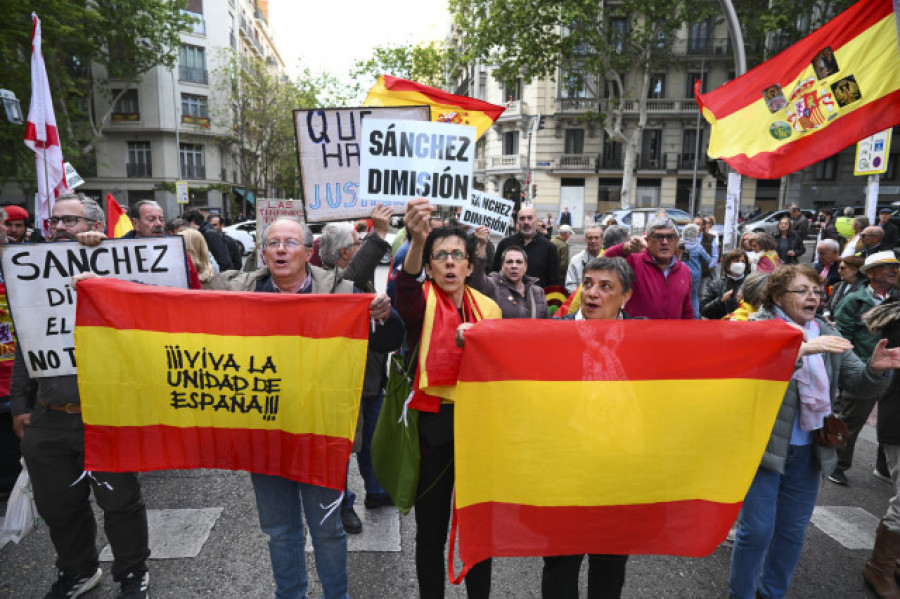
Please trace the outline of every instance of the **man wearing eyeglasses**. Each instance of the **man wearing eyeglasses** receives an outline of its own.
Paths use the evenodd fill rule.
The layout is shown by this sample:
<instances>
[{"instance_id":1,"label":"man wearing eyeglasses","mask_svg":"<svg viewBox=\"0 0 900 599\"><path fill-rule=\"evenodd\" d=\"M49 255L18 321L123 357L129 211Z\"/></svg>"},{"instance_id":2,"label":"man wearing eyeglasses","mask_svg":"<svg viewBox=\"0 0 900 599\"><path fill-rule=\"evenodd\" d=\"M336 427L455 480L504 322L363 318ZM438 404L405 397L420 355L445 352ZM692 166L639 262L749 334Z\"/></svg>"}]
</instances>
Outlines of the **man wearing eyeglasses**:
<instances>
[{"instance_id":1,"label":"man wearing eyeglasses","mask_svg":"<svg viewBox=\"0 0 900 599\"><path fill-rule=\"evenodd\" d=\"M866 258L884 250L891 250L892 248L883 247L884 230L878 226L866 226L860 235L861 250L856 254Z\"/></svg>"},{"instance_id":2,"label":"man wearing eyeglasses","mask_svg":"<svg viewBox=\"0 0 900 599\"><path fill-rule=\"evenodd\" d=\"M96 525L89 499L91 491L104 514L104 526L114 557L112 568L113 579L121 584L120 598L142 598L147 596L147 560L149 556L147 515L136 474L93 472L84 477L84 430L76 375L46 377L33 380L29 378L22 353L17 349L11 389L13 422L30 475L37 507L48 526L57 557L58 578L47 597L76 597L97 586L102 575L96 545ZM74 241L79 233L104 231L104 213L97 203L83 196L69 194L57 198L50 217L51 241ZM36 401L30 387L37 386Z\"/></svg>"},{"instance_id":3,"label":"man wearing eyeglasses","mask_svg":"<svg viewBox=\"0 0 900 599\"><path fill-rule=\"evenodd\" d=\"M646 229L646 241L638 237L607 249L604 255L608 257L624 257L635 273L632 296L626 305L627 312L634 317L643 317L651 319L694 319L691 301L691 273L687 266L675 257L679 242L679 236L675 223L670 219L657 218L650 222Z\"/></svg>"},{"instance_id":4,"label":"man wearing eyeglasses","mask_svg":"<svg viewBox=\"0 0 900 599\"><path fill-rule=\"evenodd\" d=\"M269 547L277 597L305 597L308 584L305 559L304 513L316 558L316 567L325 597L348 598L347 541L339 507L340 491L271 475L252 473L251 478L256 496L260 527L269 537ZM229 271L214 276L210 281L210 289L218 290L303 294L353 293L354 289L352 282L343 279L339 269L324 270L307 263L313 243L312 233L300 220L290 217L278 217L261 233L260 244L266 266L253 272ZM389 352L398 348L402 342L403 325L385 293L378 293L370 305L370 315L377 324L369 334L369 349L380 352Z\"/></svg>"},{"instance_id":5,"label":"man wearing eyeglasses","mask_svg":"<svg viewBox=\"0 0 900 599\"><path fill-rule=\"evenodd\" d=\"M900 295L896 286L900 264L892 251L884 251L870 255L859 270L869 278L869 284L849 293L839 306L835 314L836 329L853 344L853 350L861 360L868 361L881 336L871 333L861 318L864 313L888 299ZM877 396L858 395L844 388L841 392L840 415L849 429L846 448L837 450L838 460L836 468L827 478L838 485L849 485L845 472L851 467L856 440L877 400ZM874 475L889 475L883 450L879 445Z\"/></svg>"}]
</instances>

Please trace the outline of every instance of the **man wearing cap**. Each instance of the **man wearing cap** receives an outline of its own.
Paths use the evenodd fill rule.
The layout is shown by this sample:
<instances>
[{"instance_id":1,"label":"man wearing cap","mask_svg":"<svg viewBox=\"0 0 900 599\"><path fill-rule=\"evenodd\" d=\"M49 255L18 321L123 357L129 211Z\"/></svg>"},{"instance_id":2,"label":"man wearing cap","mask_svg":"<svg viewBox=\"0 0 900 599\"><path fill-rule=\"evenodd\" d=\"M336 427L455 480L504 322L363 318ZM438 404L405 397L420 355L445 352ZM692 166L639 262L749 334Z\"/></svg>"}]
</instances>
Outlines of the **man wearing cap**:
<instances>
[{"instance_id":1,"label":"man wearing cap","mask_svg":"<svg viewBox=\"0 0 900 599\"><path fill-rule=\"evenodd\" d=\"M897 226L890 222L892 211L888 208L879 209L879 226L884 230L884 235L882 241L882 248L886 250L893 250L900 239L900 230Z\"/></svg>"},{"instance_id":2,"label":"man wearing cap","mask_svg":"<svg viewBox=\"0 0 900 599\"><path fill-rule=\"evenodd\" d=\"M860 270L868 277L870 283L847 295L836 311L835 320L838 331L853 344L853 350L862 361L867 362L881 337L869 332L861 317L868 310L883 303L887 298L900 296L896 287L900 263L892 251L882 251L868 256ZM858 395L845 388L841 393L840 415L849 429L846 447L837 451L838 461L836 468L827 478L836 484L847 485L848 480L844 472L851 467L856 440L877 400L878 396ZM883 451L879 446L875 476L888 474Z\"/></svg>"},{"instance_id":3,"label":"man wearing cap","mask_svg":"<svg viewBox=\"0 0 900 599\"><path fill-rule=\"evenodd\" d=\"M556 246L559 257L560 266L559 271L561 273L566 271L569 263L569 247L568 240L572 234L572 226L564 224L559 226L558 234L551 239L551 242Z\"/></svg>"},{"instance_id":4,"label":"man wearing cap","mask_svg":"<svg viewBox=\"0 0 900 599\"><path fill-rule=\"evenodd\" d=\"M14 205L4 206L6 213L6 219L7 237L8 243L21 243L26 240L27 232L27 227L26 222L28 218L28 213L24 208Z\"/></svg>"}]
</instances>

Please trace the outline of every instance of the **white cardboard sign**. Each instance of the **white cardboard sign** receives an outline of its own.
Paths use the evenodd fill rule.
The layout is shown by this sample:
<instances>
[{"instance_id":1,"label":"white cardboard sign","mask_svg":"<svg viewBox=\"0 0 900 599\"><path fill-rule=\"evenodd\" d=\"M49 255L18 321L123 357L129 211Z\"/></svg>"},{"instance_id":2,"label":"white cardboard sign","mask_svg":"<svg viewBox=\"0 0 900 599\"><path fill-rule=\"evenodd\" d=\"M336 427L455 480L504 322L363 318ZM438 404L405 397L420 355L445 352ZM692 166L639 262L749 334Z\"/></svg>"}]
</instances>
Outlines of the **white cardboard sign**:
<instances>
[{"instance_id":1,"label":"white cardboard sign","mask_svg":"<svg viewBox=\"0 0 900 599\"><path fill-rule=\"evenodd\" d=\"M89 271L101 276L149 284L188 288L188 278L183 238L177 237L103 240L97 247L89 247L73 242L7 245L0 248L3 276L16 332L29 374L33 378L76 374L74 335L76 308L76 294L71 283L72 276Z\"/></svg>"},{"instance_id":2,"label":"white cardboard sign","mask_svg":"<svg viewBox=\"0 0 900 599\"><path fill-rule=\"evenodd\" d=\"M320 222L365 217L369 216L376 203L360 199L359 188L360 184L361 128L366 119L375 118L398 120L430 121L430 110L429 106L403 106L398 107L347 108L300 110L294 111L294 122L301 170L307 222ZM404 203L398 203L395 212L403 212Z\"/></svg>"},{"instance_id":3,"label":"white cardboard sign","mask_svg":"<svg viewBox=\"0 0 900 599\"><path fill-rule=\"evenodd\" d=\"M491 195L475 190L470 193L467 203L462 208L460 222L467 225L476 226L486 226L494 233L505 237L510 234L514 202L500 197Z\"/></svg>"},{"instance_id":4,"label":"white cardboard sign","mask_svg":"<svg viewBox=\"0 0 900 599\"><path fill-rule=\"evenodd\" d=\"M474 148L477 132L476 127L430 122L416 122L374 119L365 119L362 131L363 140L360 173L360 194L364 201L386 202L391 201L405 202L416 197L426 198L433 204L448 206L462 206L467 202L472 183Z\"/></svg>"}]
</instances>

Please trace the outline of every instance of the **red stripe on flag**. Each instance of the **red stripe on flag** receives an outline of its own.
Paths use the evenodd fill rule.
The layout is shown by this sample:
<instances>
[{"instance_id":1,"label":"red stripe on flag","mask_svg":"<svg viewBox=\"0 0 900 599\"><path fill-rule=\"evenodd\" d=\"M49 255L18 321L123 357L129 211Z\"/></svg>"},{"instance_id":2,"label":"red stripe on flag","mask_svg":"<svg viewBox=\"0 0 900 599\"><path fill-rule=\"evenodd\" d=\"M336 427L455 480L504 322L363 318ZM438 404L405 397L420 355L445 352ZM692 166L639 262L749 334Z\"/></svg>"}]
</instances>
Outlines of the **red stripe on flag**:
<instances>
[{"instance_id":1,"label":"red stripe on flag","mask_svg":"<svg viewBox=\"0 0 900 599\"><path fill-rule=\"evenodd\" d=\"M501 115L505 108L500 106L469 97L452 94L442 90L389 75L384 75L385 87L391 91L409 91L424 94L442 104L456 106L464 109L483 112L494 121Z\"/></svg>"},{"instance_id":2,"label":"red stripe on flag","mask_svg":"<svg viewBox=\"0 0 900 599\"><path fill-rule=\"evenodd\" d=\"M785 381L791 377L802 334L784 323L767 322L616 320L579 321L569 320L495 320L477 323L466 335L466 345L491 356L491 361L464 360L459 376L459 382L496 382L502 380L569 381L625 381L648 380L729 379L734 378ZM781 344L780 355L776 360L766 360L756 349L758 343ZM540 352L510 351L521 346L521 338L538 338L545 339ZM728 343L729 352L708 351ZM511 373L504 379L497 378L499 372ZM671 359L677 351L679 360Z\"/></svg>"},{"instance_id":3,"label":"red stripe on flag","mask_svg":"<svg viewBox=\"0 0 900 599\"><path fill-rule=\"evenodd\" d=\"M313 339L339 337L355 339L368 339L368 306L373 296L369 294L345 294L311 295L199 291L162 287L154 287L118 280L98 278L78 282L77 325L178 333L196 333L227 336L300 336ZM231 321L221 318L227 307L241 300L249 302L250 306L241 320ZM303 311L318 306L326 307L315 312L315 318L302 318Z\"/></svg>"},{"instance_id":4,"label":"red stripe on flag","mask_svg":"<svg viewBox=\"0 0 900 599\"><path fill-rule=\"evenodd\" d=\"M85 470L127 472L198 468L215 468L281 475L287 478L340 490L345 488L347 464L353 446L350 439L309 434L293 434L278 430L264 430L199 427L184 428L161 425L138 427L116 427L85 424Z\"/></svg>"},{"instance_id":5,"label":"red stripe on flag","mask_svg":"<svg viewBox=\"0 0 900 599\"><path fill-rule=\"evenodd\" d=\"M822 147L823 139L817 135L806 135L795 141L783 145L775 152L762 152L749 156L742 154L720 157L743 175L760 179L774 179L805 168L819 161L822 157L814 149ZM826 137L828 145L838 152L862 139L883 130L885 122L900 122L900 89L861 106L852 113L834 120L827 128Z\"/></svg>"},{"instance_id":6,"label":"red stripe on flag","mask_svg":"<svg viewBox=\"0 0 900 599\"><path fill-rule=\"evenodd\" d=\"M52 146L59 146L60 144L57 127L52 125L45 125L45 129L47 141L38 140L36 127L34 123L29 120L26 124L26 130L24 139L28 141L32 141L36 149L41 149Z\"/></svg>"},{"instance_id":7,"label":"red stripe on flag","mask_svg":"<svg viewBox=\"0 0 900 599\"><path fill-rule=\"evenodd\" d=\"M717 119L722 119L762 99L762 91L775 83L785 85L795 80L803 70L810 66L811 58L828 45L835 52L894 11L890 0L877 0L868 2L858 2L811 34L769 60L755 67L742 76L703 96L702 104L714 114Z\"/></svg>"},{"instance_id":8,"label":"red stripe on flag","mask_svg":"<svg viewBox=\"0 0 900 599\"><path fill-rule=\"evenodd\" d=\"M490 557L512 557L587 554L651 554L702 557L711 554L726 537L740 510L741 503L725 504L699 500L688 500L643 505L546 507L501 503L480 503L457 510L459 537L459 555L465 565L470 566Z\"/></svg>"}]
</instances>

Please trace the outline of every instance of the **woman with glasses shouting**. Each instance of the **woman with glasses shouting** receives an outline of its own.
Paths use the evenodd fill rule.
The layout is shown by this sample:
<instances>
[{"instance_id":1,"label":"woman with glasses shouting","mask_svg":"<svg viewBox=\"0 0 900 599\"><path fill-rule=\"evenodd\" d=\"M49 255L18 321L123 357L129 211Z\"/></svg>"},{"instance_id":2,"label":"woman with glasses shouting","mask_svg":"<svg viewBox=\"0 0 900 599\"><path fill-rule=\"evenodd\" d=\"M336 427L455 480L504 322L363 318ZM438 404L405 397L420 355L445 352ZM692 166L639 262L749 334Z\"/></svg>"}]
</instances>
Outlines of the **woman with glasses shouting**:
<instances>
[{"instance_id":1,"label":"woman with glasses shouting","mask_svg":"<svg viewBox=\"0 0 900 599\"><path fill-rule=\"evenodd\" d=\"M477 241L460 228L442 227L430 230L429 219L434 208L424 199L413 199L408 204L404 220L410 240L410 247L397 281L397 309L406 324L409 348L418 348L416 371L409 408L417 410L421 454L415 514L416 524L416 568L420 598L443 598L446 575L444 554L451 514L454 482L453 404L462 351L460 346L465 329L485 318L501 318L501 310L494 301L466 285L473 269ZM491 561L487 560L473 566L465 578L468 598L487 598L490 593ZM425 281L420 279L424 265Z\"/></svg>"},{"instance_id":2,"label":"woman with glasses shouting","mask_svg":"<svg viewBox=\"0 0 900 599\"><path fill-rule=\"evenodd\" d=\"M743 503L731 559L729 591L731 597L741 599L785 597L801 553L807 527L815 505L821 475L831 473L837 461L835 447L817 443L816 431L823 428L825 417L830 415L838 385L874 396L879 396L889 382L888 370L900 367L900 349L886 349L886 339L877 345L867 365L853 353L851 343L842 337L825 320L815 317L824 293L822 280L809 264L782 265L771 274L766 288L764 305L750 320L779 320L800 328L804 335L793 374L782 400L771 435L760 465Z\"/></svg>"}]
</instances>

